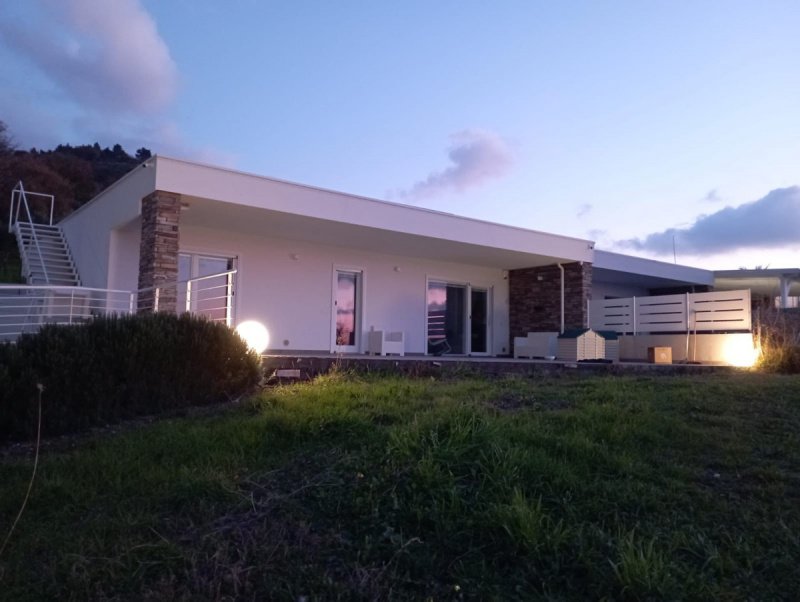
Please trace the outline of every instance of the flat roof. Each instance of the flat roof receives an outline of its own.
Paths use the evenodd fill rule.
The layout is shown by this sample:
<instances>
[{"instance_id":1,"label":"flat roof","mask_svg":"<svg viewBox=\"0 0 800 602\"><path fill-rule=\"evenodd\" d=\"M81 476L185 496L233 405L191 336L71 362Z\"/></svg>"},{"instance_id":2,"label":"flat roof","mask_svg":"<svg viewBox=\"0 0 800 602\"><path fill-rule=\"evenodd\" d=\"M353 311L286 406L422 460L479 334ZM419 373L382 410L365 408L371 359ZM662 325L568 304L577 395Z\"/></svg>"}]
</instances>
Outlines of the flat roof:
<instances>
[{"instance_id":1,"label":"flat roof","mask_svg":"<svg viewBox=\"0 0 800 602\"><path fill-rule=\"evenodd\" d=\"M431 257L510 269L560 262L593 261L593 241L532 230L465 217L424 208L364 197L203 164L156 155L145 163L154 167L156 189L179 193L191 209L182 215L182 223L199 226L204 225L309 240L386 252Z\"/></svg>"}]
</instances>

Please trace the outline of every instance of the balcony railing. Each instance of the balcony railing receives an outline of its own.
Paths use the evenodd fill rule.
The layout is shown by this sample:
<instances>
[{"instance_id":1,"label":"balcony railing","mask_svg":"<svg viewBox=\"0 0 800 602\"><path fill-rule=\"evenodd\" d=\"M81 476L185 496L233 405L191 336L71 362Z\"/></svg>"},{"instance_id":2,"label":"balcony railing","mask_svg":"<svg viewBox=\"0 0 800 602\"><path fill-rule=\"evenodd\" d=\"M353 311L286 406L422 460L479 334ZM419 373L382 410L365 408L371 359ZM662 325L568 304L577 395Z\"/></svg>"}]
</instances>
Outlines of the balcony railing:
<instances>
[{"instance_id":1,"label":"balcony railing","mask_svg":"<svg viewBox=\"0 0 800 602\"><path fill-rule=\"evenodd\" d=\"M136 291L115 290L84 287L40 285L0 285L0 341L14 341L23 333L37 332L43 324L78 324L99 316L155 311L201 315L210 320L222 322L229 326L234 324L234 307L233 300L236 270L232 270L175 283L170 283Z\"/></svg>"},{"instance_id":2,"label":"balcony railing","mask_svg":"<svg viewBox=\"0 0 800 602\"><path fill-rule=\"evenodd\" d=\"M137 311L162 311L174 313L190 313L203 316L212 321L222 322L229 326L234 323L233 308L233 300L236 269L191 279L185 281L169 283L137 291Z\"/></svg>"}]
</instances>

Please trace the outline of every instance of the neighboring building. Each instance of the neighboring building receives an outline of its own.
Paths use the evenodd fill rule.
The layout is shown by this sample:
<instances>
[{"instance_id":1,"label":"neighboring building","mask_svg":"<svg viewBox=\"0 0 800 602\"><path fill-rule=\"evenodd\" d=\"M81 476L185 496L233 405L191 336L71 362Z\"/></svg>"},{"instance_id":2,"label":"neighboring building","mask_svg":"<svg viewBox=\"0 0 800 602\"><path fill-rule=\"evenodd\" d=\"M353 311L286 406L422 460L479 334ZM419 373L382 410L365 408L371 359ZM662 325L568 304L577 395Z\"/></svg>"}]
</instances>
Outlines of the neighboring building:
<instances>
[{"instance_id":1,"label":"neighboring building","mask_svg":"<svg viewBox=\"0 0 800 602\"><path fill-rule=\"evenodd\" d=\"M761 306L794 309L800 307L800 268L767 268L763 269L747 269L715 271L714 290L730 290L747 288L751 290L753 302Z\"/></svg>"}]
</instances>

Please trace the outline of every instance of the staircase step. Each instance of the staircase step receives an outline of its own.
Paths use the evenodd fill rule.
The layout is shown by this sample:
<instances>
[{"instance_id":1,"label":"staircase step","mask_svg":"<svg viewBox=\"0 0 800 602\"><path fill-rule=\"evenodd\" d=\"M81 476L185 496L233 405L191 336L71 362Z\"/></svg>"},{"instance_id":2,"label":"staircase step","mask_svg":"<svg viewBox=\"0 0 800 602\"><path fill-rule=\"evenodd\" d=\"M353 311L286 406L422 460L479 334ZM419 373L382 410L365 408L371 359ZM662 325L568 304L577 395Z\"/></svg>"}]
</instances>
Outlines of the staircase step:
<instances>
[{"instance_id":1,"label":"staircase step","mask_svg":"<svg viewBox=\"0 0 800 602\"><path fill-rule=\"evenodd\" d=\"M21 238L24 243L31 244L36 244L36 242L43 243L43 242L54 243L64 243L64 239L60 237L44 236L35 237L29 236L22 234Z\"/></svg>"},{"instance_id":2,"label":"staircase step","mask_svg":"<svg viewBox=\"0 0 800 602\"><path fill-rule=\"evenodd\" d=\"M25 251L30 251L29 255L39 257L39 251L41 251L41 255L46 257L50 256L55 257L61 257L68 258L66 249L62 248L50 247L42 246L38 249L35 247L25 247Z\"/></svg>"},{"instance_id":3,"label":"staircase step","mask_svg":"<svg viewBox=\"0 0 800 602\"><path fill-rule=\"evenodd\" d=\"M20 221L15 224L20 228L24 228L31 229L29 228L41 229L56 230L60 230L60 227L57 225L52 225L40 223L35 223Z\"/></svg>"},{"instance_id":4,"label":"staircase step","mask_svg":"<svg viewBox=\"0 0 800 602\"><path fill-rule=\"evenodd\" d=\"M40 238L47 237L55 237L60 238L63 233L57 230L53 231L49 230L45 231L23 229L19 230L19 234L26 237L31 237L35 236Z\"/></svg>"},{"instance_id":5,"label":"staircase step","mask_svg":"<svg viewBox=\"0 0 800 602\"><path fill-rule=\"evenodd\" d=\"M69 258L61 256L43 256L42 258L38 257L29 258L29 263L41 265L43 263L46 265L56 265L74 267L73 262Z\"/></svg>"},{"instance_id":6,"label":"staircase step","mask_svg":"<svg viewBox=\"0 0 800 602\"><path fill-rule=\"evenodd\" d=\"M33 259L25 262L29 269L49 270L51 269L55 271L75 271L73 266L68 264L49 262L48 261L42 262L37 259Z\"/></svg>"},{"instance_id":7,"label":"staircase step","mask_svg":"<svg viewBox=\"0 0 800 602\"><path fill-rule=\"evenodd\" d=\"M72 272L56 272L47 270L47 278L51 279L68 279L74 281L77 279L77 275ZM45 278L45 272L40 270L31 270L27 272L31 277Z\"/></svg>"},{"instance_id":8,"label":"staircase step","mask_svg":"<svg viewBox=\"0 0 800 602\"><path fill-rule=\"evenodd\" d=\"M61 245L64 244L64 239L56 236L38 236L35 238L32 236L28 236L22 235L22 242L29 245L34 245L38 242L40 245L46 243L53 244L57 244Z\"/></svg>"},{"instance_id":9,"label":"staircase step","mask_svg":"<svg viewBox=\"0 0 800 602\"><path fill-rule=\"evenodd\" d=\"M38 248L42 250L66 252L66 247L63 241L39 241ZM33 252L37 252L37 244L32 241L24 241L23 244L24 249Z\"/></svg>"},{"instance_id":10,"label":"staircase step","mask_svg":"<svg viewBox=\"0 0 800 602\"><path fill-rule=\"evenodd\" d=\"M26 250L30 250L32 252L37 252L37 249L43 250L67 252L66 251L63 241L38 241L38 245L33 241L23 241L23 246Z\"/></svg>"}]
</instances>

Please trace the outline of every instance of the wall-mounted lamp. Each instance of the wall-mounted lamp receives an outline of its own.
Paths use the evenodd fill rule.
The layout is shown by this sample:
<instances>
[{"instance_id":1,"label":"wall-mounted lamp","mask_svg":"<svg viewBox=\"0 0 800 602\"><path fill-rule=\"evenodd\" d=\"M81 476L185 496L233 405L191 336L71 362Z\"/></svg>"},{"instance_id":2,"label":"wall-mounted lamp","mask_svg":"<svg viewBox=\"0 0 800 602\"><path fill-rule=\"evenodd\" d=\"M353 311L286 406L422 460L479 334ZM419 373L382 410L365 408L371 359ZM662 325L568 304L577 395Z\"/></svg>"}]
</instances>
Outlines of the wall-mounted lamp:
<instances>
[{"instance_id":1,"label":"wall-mounted lamp","mask_svg":"<svg viewBox=\"0 0 800 602\"><path fill-rule=\"evenodd\" d=\"M293 261L298 261L300 257L299 256L298 254L294 253L290 253L289 256Z\"/></svg>"},{"instance_id":2,"label":"wall-mounted lamp","mask_svg":"<svg viewBox=\"0 0 800 602\"><path fill-rule=\"evenodd\" d=\"M402 271L401 270L400 266L394 266L393 270L398 273Z\"/></svg>"}]
</instances>

